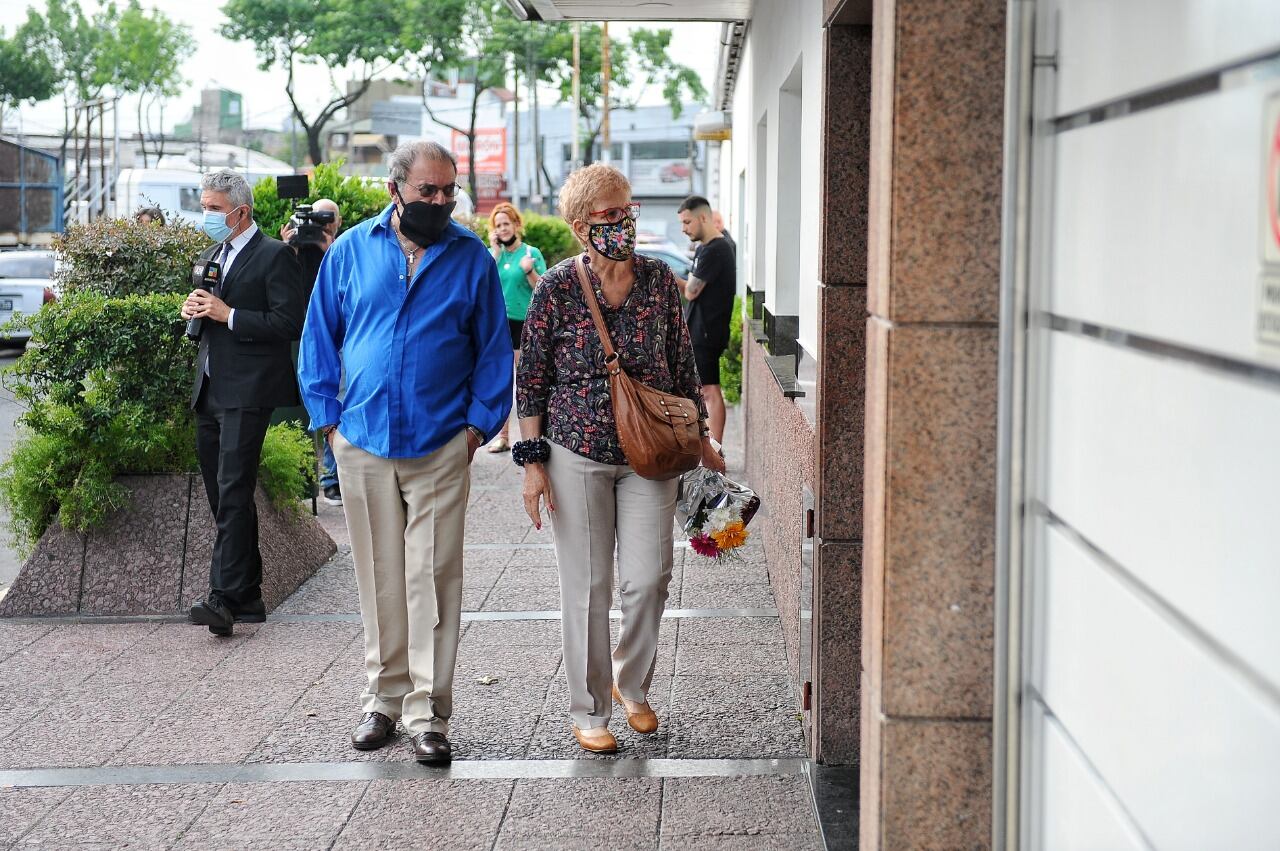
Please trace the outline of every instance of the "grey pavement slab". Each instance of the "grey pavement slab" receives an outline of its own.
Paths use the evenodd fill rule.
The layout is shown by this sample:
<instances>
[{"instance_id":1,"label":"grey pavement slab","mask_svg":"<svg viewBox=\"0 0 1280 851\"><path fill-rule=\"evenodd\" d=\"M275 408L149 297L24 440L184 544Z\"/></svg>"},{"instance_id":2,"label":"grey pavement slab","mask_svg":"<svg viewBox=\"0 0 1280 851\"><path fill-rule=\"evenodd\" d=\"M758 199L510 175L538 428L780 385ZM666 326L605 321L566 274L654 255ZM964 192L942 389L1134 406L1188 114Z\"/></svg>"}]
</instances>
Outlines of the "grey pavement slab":
<instances>
[{"instance_id":1,"label":"grey pavement slab","mask_svg":"<svg viewBox=\"0 0 1280 851\"><path fill-rule=\"evenodd\" d=\"M461 851L489 851L496 837L515 781L508 780L477 781L423 780L373 781L332 847L337 851L428 847Z\"/></svg>"},{"instance_id":2,"label":"grey pavement slab","mask_svg":"<svg viewBox=\"0 0 1280 851\"><path fill-rule=\"evenodd\" d=\"M6 847L16 842L52 810L71 795L76 790L60 787L0 787L0 846Z\"/></svg>"},{"instance_id":3,"label":"grey pavement slab","mask_svg":"<svg viewBox=\"0 0 1280 851\"><path fill-rule=\"evenodd\" d=\"M94 786L76 789L27 832L16 848L131 848L162 849L171 847L201 814L218 793L217 785L183 785Z\"/></svg>"},{"instance_id":4,"label":"grey pavement slab","mask_svg":"<svg viewBox=\"0 0 1280 851\"><path fill-rule=\"evenodd\" d=\"M585 842L594 842L592 848L615 848L656 846L662 795L662 780L643 778L522 780L516 782L498 837L497 848L560 847L588 847Z\"/></svg>"},{"instance_id":5,"label":"grey pavement slab","mask_svg":"<svg viewBox=\"0 0 1280 851\"><path fill-rule=\"evenodd\" d=\"M750 844L758 836L782 836L807 838L808 842L800 847L821 847L821 837L812 814L810 792L807 780L800 776L744 776L723 778L669 778L665 780L661 831L664 849L671 840L689 842L689 847L697 847L690 839L742 839L741 847L770 847ZM777 844L772 847L793 847Z\"/></svg>"},{"instance_id":6,"label":"grey pavement slab","mask_svg":"<svg viewBox=\"0 0 1280 851\"><path fill-rule=\"evenodd\" d=\"M735 582L723 582L716 584L704 584L690 572L683 585L678 605L683 608L775 608L775 600L771 586L767 584Z\"/></svg>"},{"instance_id":7,"label":"grey pavement slab","mask_svg":"<svg viewBox=\"0 0 1280 851\"><path fill-rule=\"evenodd\" d=\"M176 849L243 848L295 849L300 851L329 847L343 829L367 788L368 783L357 781L266 783L229 783L223 786L172 847Z\"/></svg>"}]
</instances>

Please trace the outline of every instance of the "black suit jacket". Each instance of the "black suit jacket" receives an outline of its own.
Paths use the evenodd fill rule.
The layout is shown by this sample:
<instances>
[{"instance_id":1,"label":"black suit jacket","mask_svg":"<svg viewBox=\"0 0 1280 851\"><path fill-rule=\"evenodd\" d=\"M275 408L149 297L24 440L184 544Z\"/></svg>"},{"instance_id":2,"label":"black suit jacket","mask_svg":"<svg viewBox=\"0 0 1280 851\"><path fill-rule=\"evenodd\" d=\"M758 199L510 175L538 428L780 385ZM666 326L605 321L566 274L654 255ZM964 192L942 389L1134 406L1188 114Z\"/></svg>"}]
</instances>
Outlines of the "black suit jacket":
<instances>
[{"instance_id":1,"label":"black suit jacket","mask_svg":"<svg viewBox=\"0 0 1280 851\"><path fill-rule=\"evenodd\" d=\"M207 382L209 402L219 408L286 407L301 404L290 344L300 338L306 307L303 283L295 252L284 243L264 235L260 228L234 259L229 274L223 279L221 299L234 311L234 331L224 323L204 319L191 402L193 408ZM201 259L215 258L222 248L220 242L200 254ZM203 365L208 360L210 375L205 375Z\"/></svg>"}]
</instances>

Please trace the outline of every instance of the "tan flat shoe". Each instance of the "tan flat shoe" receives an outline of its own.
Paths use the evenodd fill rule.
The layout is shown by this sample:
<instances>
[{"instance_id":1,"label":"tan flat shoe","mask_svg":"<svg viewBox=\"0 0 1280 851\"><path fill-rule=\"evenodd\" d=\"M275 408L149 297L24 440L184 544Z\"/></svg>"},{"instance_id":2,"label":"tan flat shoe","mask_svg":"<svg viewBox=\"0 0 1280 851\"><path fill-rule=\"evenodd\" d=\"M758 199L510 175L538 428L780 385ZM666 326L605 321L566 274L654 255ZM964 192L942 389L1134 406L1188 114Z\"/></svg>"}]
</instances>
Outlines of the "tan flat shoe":
<instances>
[{"instance_id":1,"label":"tan flat shoe","mask_svg":"<svg viewBox=\"0 0 1280 851\"><path fill-rule=\"evenodd\" d=\"M500 436L491 441L487 448L487 452L495 454L505 452L510 450L510 445L506 439Z\"/></svg>"},{"instance_id":2,"label":"tan flat shoe","mask_svg":"<svg viewBox=\"0 0 1280 851\"><path fill-rule=\"evenodd\" d=\"M623 707L626 713L628 723L637 733L648 734L656 732L659 724L656 714L647 702L636 703L626 700L622 697L615 684L612 690L612 694L614 701Z\"/></svg>"},{"instance_id":3,"label":"tan flat shoe","mask_svg":"<svg viewBox=\"0 0 1280 851\"><path fill-rule=\"evenodd\" d=\"M582 748L589 751L599 753L614 753L617 749L616 739L606 727L592 728L584 731L573 725L573 732L576 739Z\"/></svg>"}]
</instances>

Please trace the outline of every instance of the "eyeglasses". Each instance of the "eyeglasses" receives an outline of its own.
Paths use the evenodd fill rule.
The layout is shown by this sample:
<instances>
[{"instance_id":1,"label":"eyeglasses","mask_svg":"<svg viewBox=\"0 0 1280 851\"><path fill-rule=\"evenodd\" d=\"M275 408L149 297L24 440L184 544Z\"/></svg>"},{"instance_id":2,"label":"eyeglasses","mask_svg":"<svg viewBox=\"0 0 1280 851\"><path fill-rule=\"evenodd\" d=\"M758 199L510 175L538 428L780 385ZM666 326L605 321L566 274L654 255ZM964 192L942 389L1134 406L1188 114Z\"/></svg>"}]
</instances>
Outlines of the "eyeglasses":
<instances>
[{"instance_id":1,"label":"eyeglasses","mask_svg":"<svg viewBox=\"0 0 1280 851\"><path fill-rule=\"evenodd\" d=\"M438 193L443 193L446 198L454 198L460 189L460 185L455 182L439 186L430 183L419 186L414 186L406 182L402 182L401 186L411 186L423 198L432 198Z\"/></svg>"},{"instance_id":2,"label":"eyeglasses","mask_svg":"<svg viewBox=\"0 0 1280 851\"><path fill-rule=\"evenodd\" d=\"M608 224L616 224L622 221L624 217L634 220L638 219L641 204L634 202L622 207L614 207L596 211L592 211L588 214L593 217L603 217Z\"/></svg>"}]
</instances>

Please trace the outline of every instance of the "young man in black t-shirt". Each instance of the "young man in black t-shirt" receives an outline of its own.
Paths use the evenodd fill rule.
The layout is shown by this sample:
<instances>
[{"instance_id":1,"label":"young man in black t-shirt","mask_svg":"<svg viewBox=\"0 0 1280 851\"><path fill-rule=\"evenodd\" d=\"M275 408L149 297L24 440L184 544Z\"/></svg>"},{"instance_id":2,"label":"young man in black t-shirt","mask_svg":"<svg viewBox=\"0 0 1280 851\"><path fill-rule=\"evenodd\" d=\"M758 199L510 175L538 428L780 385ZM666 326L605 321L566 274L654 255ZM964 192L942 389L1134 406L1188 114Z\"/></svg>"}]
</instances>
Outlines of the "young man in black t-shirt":
<instances>
[{"instance_id":1,"label":"young man in black t-shirt","mask_svg":"<svg viewBox=\"0 0 1280 851\"><path fill-rule=\"evenodd\" d=\"M685 236L700 243L688 280L676 279L683 296L687 299L686 318L708 413L708 426L714 439L722 443L726 416L724 399L720 388L719 359L729 343L729 328L736 288L736 260L734 250L713 222L712 210L706 198L699 196L689 196L679 208L679 216Z\"/></svg>"}]
</instances>

